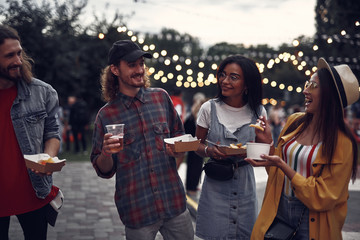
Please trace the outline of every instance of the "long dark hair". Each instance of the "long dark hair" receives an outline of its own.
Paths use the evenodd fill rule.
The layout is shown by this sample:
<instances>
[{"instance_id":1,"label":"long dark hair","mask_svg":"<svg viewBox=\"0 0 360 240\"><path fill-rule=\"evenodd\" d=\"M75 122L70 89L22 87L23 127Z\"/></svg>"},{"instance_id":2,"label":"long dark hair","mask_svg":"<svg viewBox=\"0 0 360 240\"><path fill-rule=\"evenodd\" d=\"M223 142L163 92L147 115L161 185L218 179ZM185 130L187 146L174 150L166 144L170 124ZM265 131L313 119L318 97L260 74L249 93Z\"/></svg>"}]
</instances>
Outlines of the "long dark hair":
<instances>
[{"instance_id":1,"label":"long dark hair","mask_svg":"<svg viewBox=\"0 0 360 240\"><path fill-rule=\"evenodd\" d=\"M343 115L343 109L340 102L334 81L333 80L330 72L326 69L321 69L317 71L320 84L320 93L321 99L319 107L319 117L316 124L315 135L317 134L321 137L322 145L322 154L327 160L328 164L331 164L338 138L338 130L342 131L352 142L353 154L352 180L355 181L357 172L357 168L358 150L356 140L344 120ZM307 112L304 116L293 122L285 132L285 134L292 132L299 126L304 123L298 134L299 135L308 127L313 118L313 114Z\"/></svg>"},{"instance_id":2,"label":"long dark hair","mask_svg":"<svg viewBox=\"0 0 360 240\"><path fill-rule=\"evenodd\" d=\"M258 111L261 104L263 94L262 85L262 80L261 75L257 66L255 62L250 59L240 55L231 55L224 59L220 64L216 73L217 79L219 79L219 74L223 72L226 65L230 64L235 63L240 66L243 72L245 84L248 92L243 94L243 101L248 104L251 110L255 116L259 117ZM216 97L222 100L226 97L222 95L222 89L218 80L218 90Z\"/></svg>"},{"instance_id":3,"label":"long dark hair","mask_svg":"<svg viewBox=\"0 0 360 240\"><path fill-rule=\"evenodd\" d=\"M27 55L24 50L22 52L21 50L21 55L22 65L20 69L22 77L22 79L29 83L31 82L33 76L32 69L32 64L34 63L33 59L32 59L28 56ZM21 41L17 31L14 29L8 26L2 25L0 25L0 45L4 44L5 40L7 39L11 39L18 40L21 45Z\"/></svg>"}]
</instances>

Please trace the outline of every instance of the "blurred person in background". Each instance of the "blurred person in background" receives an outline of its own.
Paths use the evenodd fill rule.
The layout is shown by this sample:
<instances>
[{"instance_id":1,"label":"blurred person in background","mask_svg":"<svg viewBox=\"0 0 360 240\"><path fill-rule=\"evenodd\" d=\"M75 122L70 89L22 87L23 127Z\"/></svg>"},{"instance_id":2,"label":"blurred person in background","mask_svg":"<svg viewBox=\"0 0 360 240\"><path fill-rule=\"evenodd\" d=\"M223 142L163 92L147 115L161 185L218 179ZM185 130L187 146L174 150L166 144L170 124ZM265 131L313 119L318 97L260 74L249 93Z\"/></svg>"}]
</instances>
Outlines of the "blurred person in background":
<instances>
[{"instance_id":1,"label":"blurred person in background","mask_svg":"<svg viewBox=\"0 0 360 240\"><path fill-rule=\"evenodd\" d=\"M265 166L268 173L268 179L261 211L254 226L251 238L255 240L262 239L272 223L276 216L294 227L299 227L294 239L342 239L341 231L347 214L347 201L349 197L348 187L351 178L355 182L357 170L358 152L357 144L349 128L344 121L344 111L345 107L357 101L359 97L359 82L347 64L332 67L321 57L318 62L318 69L305 84L303 92L305 99L305 112L295 113L289 117L281 133L275 155L263 155L264 161L255 161L251 159L245 159L255 166Z\"/></svg>"},{"instance_id":2,"label":"blurred person in background","mask_svg":"<svg viewBox=\"0 0 360 240\"><path fill-rule=\"evenodd\" d=\"M184 103L182 99L182 92L180 88L176 87L177 88L173 89L171 95L170 93L170 97L176 110L180 117L183 122L184 122L186 113L186 111Z\"/></svg>"},{"instance_id":3,"label":"blurred person in background","mask_svg":"<svg viewBox=\"0 0 360 240\"><path fill-rule=\"evenodd\" d=\"M201 175L203 163L203 157L200 156L193 151L187 153L186 161L187 165L185 185L187 193L190 197L196 197L198 188L199 182ZM198 92L193 97L193 103L191 107L191 111L189 117L188 115L184 123L185 133L195 136L196 130L196 121L199 110L201 106L206 100L205 94Z\"/></svg>"},{"instance_id":4,"label":"blurred person in background","mask_svg":"<svg viewBox=\"0 0 360 240\"><path fill-rule=\"evenodd\" d=\"M75 147L74 150L75 153L80 153L80 142L82 148L83 154L87 154L86 128L89 122L90 115L89 114L89 110L87 106L87 103L82 98L79 93L78 96L70 96L73 98L73 102L70 107L69 118L69 123L70 127L74 140Z\"/></svg>"},{"instance_id":5,"label":"blurred person in background","mask_svg":"<svg viewBox=\"0 0 360 240\"><path fill-rule=\"evenodd\" d=\"M64 107L63 109L64 121L64 125L65 137L64 141L66 142L66 151L71 151L71 142L75 141L74 140L73 136L69 122L70 116L70 110L71 106L75 103L76 99L76 97L72 95L71 95L67 97L67 103Z\"/></svg>"},{"instance_id":6,"label":"blurred person in background","mask_svg":"<svg viewBox=\"0 0 360 240\"><path fill-rule=\"evenodd\" d=\"M278 101L275 106L272 106L269 111L269 119L272 129L272 134L275 146L277 145L277 141L282 128L284 123L285 117L286 119L286 114L282 106L280 101Z\"/></svg>"}]
</instances>

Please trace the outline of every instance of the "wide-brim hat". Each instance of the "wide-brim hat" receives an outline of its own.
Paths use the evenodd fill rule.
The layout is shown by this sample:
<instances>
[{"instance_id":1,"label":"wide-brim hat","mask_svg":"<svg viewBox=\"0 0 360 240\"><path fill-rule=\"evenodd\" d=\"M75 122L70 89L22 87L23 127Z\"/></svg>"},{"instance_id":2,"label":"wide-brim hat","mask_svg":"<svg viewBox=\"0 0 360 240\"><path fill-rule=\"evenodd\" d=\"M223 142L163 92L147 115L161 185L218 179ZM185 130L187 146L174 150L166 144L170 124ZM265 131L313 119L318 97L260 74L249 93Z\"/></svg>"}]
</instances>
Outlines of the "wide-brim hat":
<instances>
[{"instance_id":1,"label":"wide-brim hat","mask_svg":"<svg viewBox=\"0 0 360 240\"><path fill-rule=\"evenodd\" d=\"M112 46L109 51L108 58L108 63L109 65L114 64L118 64L120 60L123 60L127 62L133 62L143 56L147 58L152 58L152 55L149 53L141 50L139 46L135 43L129 40L120 40L115 42Z\"/></svg>"},{"instance_id":2,"label":"wide-brim hat","mask_svg":"<svg viewBox=\"0 0 360 240\"><path fill-rule=\"evenodd\" d=\"M344 64L336 66L330 66L324 58L320 58L317 65L318 69L326 68L330 72L336 87L340 101L342 107L344 108L356 102L359 98L359 83L356 77L348 65Z\"/></svg>"}]
</instances>

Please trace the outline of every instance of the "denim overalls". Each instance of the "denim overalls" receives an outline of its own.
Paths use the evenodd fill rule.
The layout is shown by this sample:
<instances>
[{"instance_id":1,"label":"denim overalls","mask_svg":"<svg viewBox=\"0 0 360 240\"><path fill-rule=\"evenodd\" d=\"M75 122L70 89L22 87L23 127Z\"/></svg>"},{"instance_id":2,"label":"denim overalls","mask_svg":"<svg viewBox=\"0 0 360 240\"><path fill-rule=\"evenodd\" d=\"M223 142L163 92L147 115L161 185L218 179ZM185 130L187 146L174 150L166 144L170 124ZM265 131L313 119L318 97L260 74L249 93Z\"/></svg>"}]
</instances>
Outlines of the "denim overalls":
<instances>
[{"instance_id":1,"label":"denim overalls","mask_svg":"<svg viewBox=\"0 0 360 240\"><path fill-rule=\"evenodd\" d=\"M253 168L249 163L236 169L233 178L227 181L220 181L214 180L205 176L199 203L196 224L196 235L205 239L250 239L251 232L258 212L257 205L256 190L256 186ZM242 126L232 133L222 124L219 121L216 113L215 100L211 100L211 122L208 134L208 139L213 142L219 142L223 145L228 145L231 143L237 143L241 142L243 145L247 142L255 140L255 132L253 128L249 127L249 123L256 123L256 116L252 116L251 122ZM233 161L240 162L245 161L241 158L232 157Z\"/></svg>"}]
</instances>

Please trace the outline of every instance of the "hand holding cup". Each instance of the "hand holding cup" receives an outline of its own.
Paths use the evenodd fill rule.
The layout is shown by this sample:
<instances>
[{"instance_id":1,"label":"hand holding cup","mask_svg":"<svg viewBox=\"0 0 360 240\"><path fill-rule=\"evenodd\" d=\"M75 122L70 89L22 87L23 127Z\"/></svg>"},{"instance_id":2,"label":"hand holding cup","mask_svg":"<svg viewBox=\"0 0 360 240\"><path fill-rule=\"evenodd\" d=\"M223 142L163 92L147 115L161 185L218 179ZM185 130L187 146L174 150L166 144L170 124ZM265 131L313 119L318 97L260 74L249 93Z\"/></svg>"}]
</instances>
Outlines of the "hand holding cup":
<instances>
[{"instance_id":1,"label":"hand holding cup","mask_svg":"<svg viewBox=\"0 0 360 240\"><path fill-rule=\"evenodd\" d=\"M123 150L123 148L124 142L123 144L124 136L124 125L126 124L112 124L110 125L106 125L107 132L111 134L110 139L114 139L118 140L109 145L110 149L111 147L110 151L113 153L119 152L119 151Z\"/></svg>"}]
</instances>

